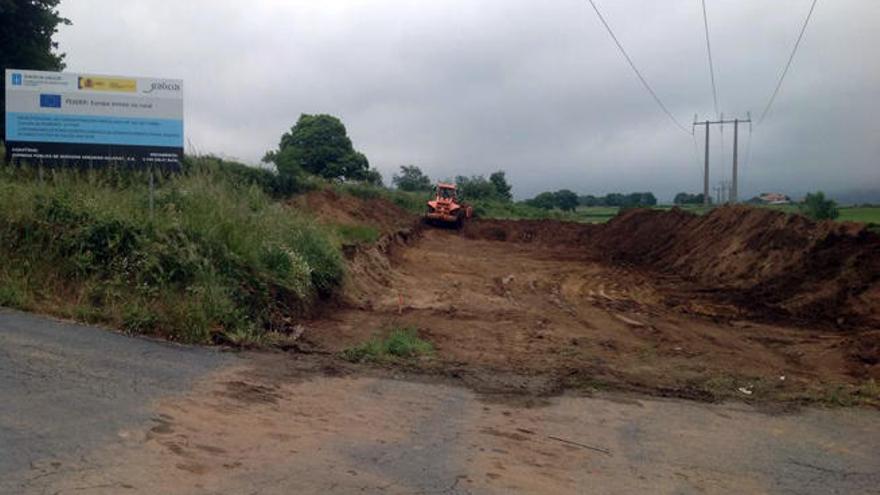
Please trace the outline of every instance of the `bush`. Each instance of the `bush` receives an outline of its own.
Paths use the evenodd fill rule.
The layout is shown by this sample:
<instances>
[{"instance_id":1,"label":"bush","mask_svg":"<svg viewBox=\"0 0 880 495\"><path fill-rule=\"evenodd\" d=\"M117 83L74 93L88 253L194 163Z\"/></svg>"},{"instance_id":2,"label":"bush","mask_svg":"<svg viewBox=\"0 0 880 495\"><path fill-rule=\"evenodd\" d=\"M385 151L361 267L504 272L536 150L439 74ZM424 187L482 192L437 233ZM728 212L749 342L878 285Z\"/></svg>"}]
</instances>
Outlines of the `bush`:
<instances>
[{"instance_id":1,"label":"bush","mask_svg":"<svg viewBox=\"0 0 880 495\"><path fill-rule=\"evenodd\" d=\"M392 184L399 190L412 192L419 191L430 191L432 187L432 183L429 177L423 173L419 167L414 165L401 165L399 174L394 174L392 178Z\"/></svg>"},{"instance_id":2,"label":"bush","mask_svg":"<svg viewBox=\"0 0 880 495\"><path fill-rule=\"evenodd\" d=\"M835 201L826 198L822 190L815 193L808 193L800 207L801 211L807 216L814 220L831 220L835 219L840 215Z\"/></svg>"}]
</instances>

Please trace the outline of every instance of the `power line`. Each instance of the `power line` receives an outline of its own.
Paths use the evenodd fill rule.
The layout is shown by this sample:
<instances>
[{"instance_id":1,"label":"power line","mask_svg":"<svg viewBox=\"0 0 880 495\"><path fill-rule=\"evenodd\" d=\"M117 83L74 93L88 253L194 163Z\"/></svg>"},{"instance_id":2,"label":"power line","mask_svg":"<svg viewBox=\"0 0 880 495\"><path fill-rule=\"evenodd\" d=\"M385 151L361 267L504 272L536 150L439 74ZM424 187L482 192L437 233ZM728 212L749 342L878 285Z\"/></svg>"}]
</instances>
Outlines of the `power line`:
<instances>
[{"instance_id":1,"label":"power line","mask_svg":"<svg viewBox=\"0 0 880 495\"><path fill-rule=\"evenodd\" d=\"M707 52L709 65L714 107L716 118L719 118L718 102L713 60L710 39L706 5L705 0L702 0L702 6L706 39Z\"/></svg>"},{"instance_id":2,"label":"power line","mask_svg":"<svg viewBox=\"0 0 880 495\"><path fill-rule=\"evenodd\" d=\"M684 132L690 134L690 132L677 120L663 103L636 66L621 44L611 28L604 18L593 0L588 0L592 6L600 20L608 32L622 54L645 88L651 95L658 105L678 128Z\"/></svg>"},{"instance_id":3,"label":"power line","mask_svg":"<svg viewBox=\"0 0 880 495\"><path fill-rule=\"evenodd\" d=\"M755 126L760 126L772 106L792 63L801 42L818 0L813 0L809 11L805 19L796 42L777 84L761 116Z\"/></svg>"}]
</instances>

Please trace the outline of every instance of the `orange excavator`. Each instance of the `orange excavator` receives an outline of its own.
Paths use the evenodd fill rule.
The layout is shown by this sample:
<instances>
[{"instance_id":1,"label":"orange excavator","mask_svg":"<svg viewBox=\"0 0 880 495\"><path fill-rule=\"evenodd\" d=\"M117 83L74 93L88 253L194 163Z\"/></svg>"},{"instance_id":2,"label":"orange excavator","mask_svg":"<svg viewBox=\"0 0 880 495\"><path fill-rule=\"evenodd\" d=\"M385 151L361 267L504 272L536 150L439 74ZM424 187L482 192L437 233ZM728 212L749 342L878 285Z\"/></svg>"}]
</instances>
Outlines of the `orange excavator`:
<instances>
[{"instance_id":1,"label":"orange excavator","mask_svg":"<svg viewBox=\"0 0 880 495\"><path fill-rule=\"evenodd\" d=\"M427 211L425 215L425 222L431 224L445 226L452 226L456 228L461 228L466 219L470 219L473 215L473 210L471 206L460 201L459 195L455 184L445 183L438 183L435 189L435 197L427 202Z\"/></svg>"}]
</instances>

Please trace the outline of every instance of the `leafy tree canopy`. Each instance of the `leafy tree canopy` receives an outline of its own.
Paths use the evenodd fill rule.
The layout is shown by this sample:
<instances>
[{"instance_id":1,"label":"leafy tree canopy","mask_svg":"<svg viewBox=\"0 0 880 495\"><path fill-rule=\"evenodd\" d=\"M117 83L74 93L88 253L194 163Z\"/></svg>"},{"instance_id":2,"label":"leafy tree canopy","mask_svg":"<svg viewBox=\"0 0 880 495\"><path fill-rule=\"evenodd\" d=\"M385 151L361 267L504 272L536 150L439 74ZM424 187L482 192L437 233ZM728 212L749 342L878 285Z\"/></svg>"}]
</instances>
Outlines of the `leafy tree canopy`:
<instances>
[{"instance_id":1,"label":"leafy tree canopy","mask_svg":"<svg viewBox=\"0 0 880 495\"><path fill-rule=\"evenodd\" d=\"M526 203L532 206L548 210L550 210L556 207L556 195L552 192L542 192L535 197L531 199L526 201Z\"/></svg>"},{"instance_id":2,"label":"leafy tree canopy","mask_svg":"<svg viewBox=\"0 0 880 495\"><path fill-rule=\"evenodd\" d=\"M59 45L52 39L59 26L72 24L69 20L60 16L56 8L61 0L0 0L0 64L0 139L5 139L5 101L5 70L9 68L29 70L63 70L65 53L55 53Z\"/></svg>"},{"instance_id":3,"label":"leafy tree canopy","mask_svg":"<svg viewBox=\"0 0 880 495\"><path fill-rule=\"evenodd\" d=\"M358 180L381 183L381 176L375 171L370 170L366 156L354 149L345 127L339 119L333 116L324 114L314 115L302 114L291 130L283 135L280 141L278 151L269 151L263 159L276 163L279 173L286 175L295 175L303 171L329 179Z\"/></svg>"},{"instance_id":4,"label":"leafy tree canopy","mask_svg":"<svg viewBox=\"0 0 880 495\"><path fill-rule=\"evenodd\" d=\"M455 182L462 196L472 200L481 200L510 201L512 197L510 192L511 186L507 183L504 171L497 171L491 175L488 181L484 176L480 175L470 176L456 176Z\"/></svg>"},{"instance_id":5,"label":"leafy tree canopy","mask_svg":"<svg viewBox=\"0 0 880 495\"><path fill-rule=\"evenodd\" d=\"M512 192L511 194L512 187L506 180L506 175L504 171L499 170L490 175L489 180L493 185L499 198L505 201L512 201Z\"/></svg>"},{"instance_id":6,"label":"leafy tree canopy","mask_svg":"<svg viewBox=\"0 0 880 495\"><path fill-rule=\"evenodd\" d=\"M404 165L400 167L400 173L392 176L392 184L398 189L406 191L427 191L431 190L432 184L431 180L418 166L412 165Z\"/></svg>"},{"instance_id":7,"label":"leafy tree canopy","mask_svg":"<svg viewBox=\"0 0 880 495\"><path fill-rule=\"evenodd\" d=\"M566 189L556 191L554 194L555 206L564 211L574 211L578 205L578 197L576 193Z\"/></svg>"},{"instance_id":8,"label":"leafy tree canopy","mask_svg":"<svg viewBox=\"0 0 880 495\"><path fill-rule=\"evenodd\" d=\"M692 194L681 192L676 194L674 198L674 204L680 205L685 204L694 204L699 205L703 204L704 199L704 195L702 193L698 194ZM711 196L709 200L710 204L712 201Z\"/></svg>"},{"instance_id":9,"label":"leafy tree canopy","mask_svg":"<svg viewBox=\"0 0 880 495\"><path fill-rule=\"evenodd\" d=\"M579 203L577 194L567 189L563 189L555 192L542 192L532 199L525 201L528 205L548 210L558 208L564 211L574 211L577 207Z\"/></svg>"}]
</instances>

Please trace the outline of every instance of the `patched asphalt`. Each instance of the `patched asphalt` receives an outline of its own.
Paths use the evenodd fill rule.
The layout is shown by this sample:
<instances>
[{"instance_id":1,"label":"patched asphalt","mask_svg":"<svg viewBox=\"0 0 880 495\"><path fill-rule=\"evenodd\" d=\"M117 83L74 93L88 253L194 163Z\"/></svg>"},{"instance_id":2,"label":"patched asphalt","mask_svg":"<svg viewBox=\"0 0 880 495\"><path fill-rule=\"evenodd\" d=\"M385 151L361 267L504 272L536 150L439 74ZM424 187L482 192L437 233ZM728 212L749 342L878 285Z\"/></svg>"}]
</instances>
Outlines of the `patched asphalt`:
<instances>
[{"instance_id":1,"label":"patched asphalt","mask_svg":"<svg viewBox=\"0 0 880 495\"><path fill-rule=\"evenodd\" d=\"M151 403L157 398L187 391L195 379L237 358L212 349L184 346L128 336L103 329L59 321L10 310L0 310L0 453L0 493L16 493L28 479L41 474L45 466L74 459L114 437L126 427L137 427L149 419Z\"/></svg>"}]
</instances>

